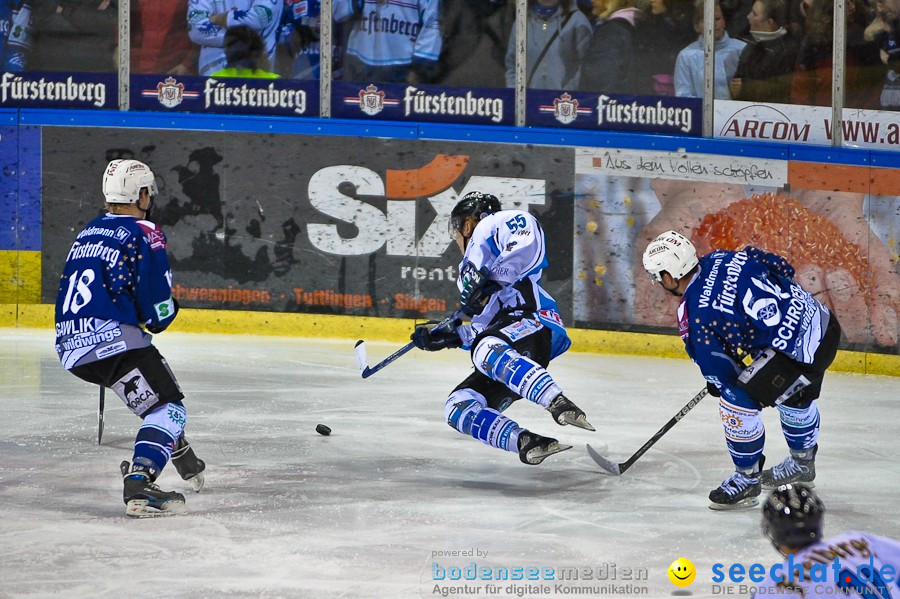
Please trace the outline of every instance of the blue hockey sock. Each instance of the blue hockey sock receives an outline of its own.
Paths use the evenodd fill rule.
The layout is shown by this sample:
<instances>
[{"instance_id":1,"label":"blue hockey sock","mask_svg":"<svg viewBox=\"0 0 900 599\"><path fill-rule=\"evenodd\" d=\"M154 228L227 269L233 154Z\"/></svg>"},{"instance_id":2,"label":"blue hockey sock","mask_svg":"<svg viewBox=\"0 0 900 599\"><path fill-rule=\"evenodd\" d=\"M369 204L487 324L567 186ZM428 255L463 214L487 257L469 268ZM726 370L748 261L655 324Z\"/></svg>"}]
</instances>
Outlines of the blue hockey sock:
<instances>
[{"instance_id":1,"label":"blue hockey sock","mask_svg":"<svg viewBox=\"0 0 900 599\"><path fill-rule=\"evenodd\" d=\"M816 402L812 401L806 408L795 408L782 405L776 406L780 414L782 430L787 444L792 452L802 452L811 448L816 445L820 426L820 418Z\"/></svg>"},{"instance_id":2,"label":"blue hockey sock","mask_svg":"<svg viewBox=\"0 0 900 599\"><path fill-rule=\"evenodd\" d=\"M462 389L453 392L446 402L445 411L448 424L458 431L481 441L487 445L508 451L518 452L518 437L521 429L517 423L494 409L487 407L484 397L470 389Z\"/></svg>"},{"instance_id":3,"label":"blue hockey sock","mask_svg":"<svg viewBox=\"0 0 900 599\"><path fill-rule=\"evenodd\" d=\"M136 436L132 463L149 468L153 477L157 477L169 460L176 441L182 435L186 421L186 410L181 402L162 404L146 415Z\"/></svg>"},{"instance_id":4,"label":"blue hockey sock","mask_svg":"<svg viewBox=\"0 0 900 599\"><path fill-rule=\"evenodd\" d=\"M749 471L756 465L762 454L765 441L765 432L759 410L738 406L720 398L719 407L720 415L725 429L726 443L736 468L743 471Z\"/></svg>"}]
</instances>

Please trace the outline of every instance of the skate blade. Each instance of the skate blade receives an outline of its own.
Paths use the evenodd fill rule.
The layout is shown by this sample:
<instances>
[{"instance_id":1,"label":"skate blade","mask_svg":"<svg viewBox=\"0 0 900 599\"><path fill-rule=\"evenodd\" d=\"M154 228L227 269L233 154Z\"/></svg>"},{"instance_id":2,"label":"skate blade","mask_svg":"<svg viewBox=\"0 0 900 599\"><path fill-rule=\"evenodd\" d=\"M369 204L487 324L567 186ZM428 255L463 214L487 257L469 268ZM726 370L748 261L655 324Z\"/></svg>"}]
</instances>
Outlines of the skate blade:
<instances>
[{"instance_id":1,"label":"skate blade","mask_svg":"<svg viewBox=\"0 0 900 599\"><path fill-rule=\"evenodd\" d=\"M192 489L195 493L199 493L203 487L205 483L205 478L203 472L201 472L187 480Z\"/></svg>"},{"instance_id":2,"label":"skate blade","mask_svg":"<svg viewBox=\"0 0 900 599\"><path fill-rule=\"evenodd\" d=\"M147 500L138 500L130 500L126 505L126 516L134 518L144 518L180 515L187 512L184 502L171 501L167 502L160 507L151 506Z\"/></svg>"},{"instance_id":3,"label":"skate blade","mask_svg":"<svg viewBox=\"0 0 900 599\"><path fill-rule=\"evenodd\" d=\"M596 430L586 419L585 415L574 416L574 412L564 412L561 416L561 421L557 421L561 425L571 425L585 430L592 431Z\"/></svg>"},{"instance_id":4,"label":"skate blade","mask_svg":"<svg viewBox=\"0 0 900 599\"><path fill-rule=\"evenodd\" d=\"M526 459L529 465L538 465L548 457L555 454L560 453L567 450L572 449L571 445L558 444L558 442L554 442L549 444L546 449L540 447L536 447L530 450L526 454Z\"/></svg>"},{"instance_id":5,"label":"skate blade","mask_svg":"<svg viewBox=\"0 0 900 599\"><path fill-rule=\"evenodd\" d=\"M724 511L751 508L757 506L759 503L759 497L753 497L745 499L734 504L720 504L710 501L709 508L716 511Z\"/></svg>"}]
</instances>

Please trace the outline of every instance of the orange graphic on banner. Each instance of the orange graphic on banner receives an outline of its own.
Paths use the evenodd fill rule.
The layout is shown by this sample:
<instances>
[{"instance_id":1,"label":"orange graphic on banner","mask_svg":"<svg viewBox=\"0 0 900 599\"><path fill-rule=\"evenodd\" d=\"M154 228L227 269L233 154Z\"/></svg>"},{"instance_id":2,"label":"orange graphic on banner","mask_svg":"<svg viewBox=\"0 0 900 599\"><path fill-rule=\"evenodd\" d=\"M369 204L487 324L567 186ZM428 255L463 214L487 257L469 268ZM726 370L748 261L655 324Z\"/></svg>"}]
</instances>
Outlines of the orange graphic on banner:
<instances>
[{"instance_id":1,"label":"orange graphic on banner","mask_svg":"<svg viewBox=\"0 0 900 599\"><path fill-rule=\"evenodd\" d=\"M788 181L793 189L813 189L862 193L869 193L879 195L896 195L900 189L900 172L896 169L834 164L828 164L790 161L788 169Z\"/></svg>"},{"instance_id":2,"label":"orange graphic on banner","mask_svg":"<svg viewBox=\"0 0 900 599\"><path fill-rule=\"evenodd\" d=\"M430 163L417 169L407 170L398 170L388 169L386 173L386 197L394 199L410 199L430 196L447 189L464 171L469 161L469 156L438 154Z\"/></svg>"}]
</instances>

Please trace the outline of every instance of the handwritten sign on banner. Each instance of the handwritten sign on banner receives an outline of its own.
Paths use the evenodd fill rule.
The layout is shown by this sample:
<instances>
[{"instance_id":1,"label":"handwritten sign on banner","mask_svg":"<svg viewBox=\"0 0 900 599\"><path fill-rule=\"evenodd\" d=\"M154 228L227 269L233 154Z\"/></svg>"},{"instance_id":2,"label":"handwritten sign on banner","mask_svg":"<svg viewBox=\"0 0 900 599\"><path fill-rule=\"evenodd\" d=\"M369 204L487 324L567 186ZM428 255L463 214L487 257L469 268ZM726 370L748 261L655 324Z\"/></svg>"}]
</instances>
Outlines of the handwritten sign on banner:
<instances>
[{"instance_id":1,"label":"handwritten sign on banner","mask_svg":"<svg viewBox=\"0 0 900 599\"><path fill-rule=\"evenodd\" d=\"M782 160L689 153L587 148L576 148L576 173L658 178L751 185L782 186L787 183L788 161Z\"/></svg>"}]
</instances>

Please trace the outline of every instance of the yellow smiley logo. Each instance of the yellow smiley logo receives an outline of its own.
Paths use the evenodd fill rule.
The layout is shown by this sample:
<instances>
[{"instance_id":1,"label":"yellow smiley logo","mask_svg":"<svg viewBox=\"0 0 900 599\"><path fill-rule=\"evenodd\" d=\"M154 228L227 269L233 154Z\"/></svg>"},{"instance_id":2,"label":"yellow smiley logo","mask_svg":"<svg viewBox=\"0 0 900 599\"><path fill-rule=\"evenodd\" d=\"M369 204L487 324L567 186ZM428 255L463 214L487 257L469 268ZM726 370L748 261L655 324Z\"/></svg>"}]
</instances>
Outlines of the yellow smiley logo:
<instances>
[{"instance_id":1,"label":"yellow smiley logo","mask_svg":"<svg viewBox=\"0 0 900 599\"><path fill-rule=\"evenodd\" d=\"M674 585L681 587L689 586L694 580L696 576L696 569L693 563L688 559L680 557L670 565L667 572L670 580Z\"/></svg>"}]
</instances>

